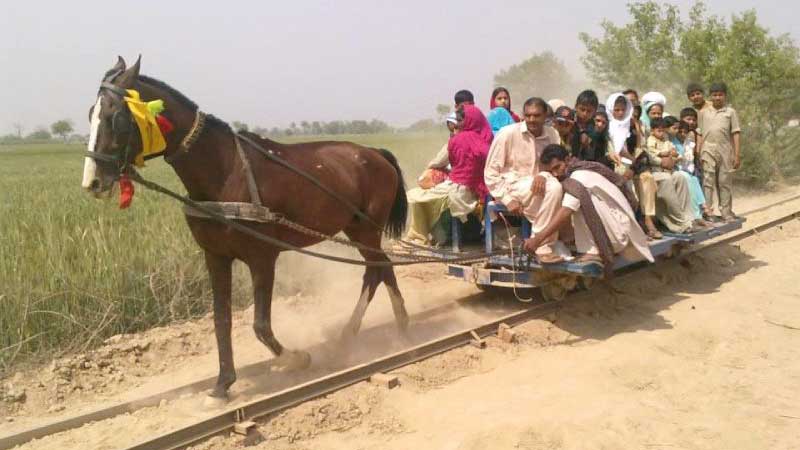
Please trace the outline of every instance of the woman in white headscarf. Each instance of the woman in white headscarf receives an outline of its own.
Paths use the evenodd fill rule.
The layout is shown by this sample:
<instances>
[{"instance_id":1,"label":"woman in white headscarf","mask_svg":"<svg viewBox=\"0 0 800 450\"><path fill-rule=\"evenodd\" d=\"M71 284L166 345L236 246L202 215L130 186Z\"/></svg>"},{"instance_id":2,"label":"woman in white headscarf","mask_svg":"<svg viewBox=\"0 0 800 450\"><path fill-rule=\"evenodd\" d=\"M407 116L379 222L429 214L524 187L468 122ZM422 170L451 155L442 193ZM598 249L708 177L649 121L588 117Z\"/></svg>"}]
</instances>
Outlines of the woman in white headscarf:
<instances>
[{"instance_id":1,"label":"woman in white headscarf","mask_svg":"<svg viewBox=\"0 0 800 450\"><path fill-rule=\"evenodd\" d=\"M633 105L629 99L621 93L615 93L608 97L606 104L606 110L609 115L609 126L608 130L615 154L620 155L626 148L626 141L630 135L630 125L633 112Z\"/></svg>"},{"instance_id":2,"label":"woman in white headscarf","mask_svg":"<svg viewBox=\"0 0 800 450\"><path fill-rule=\"evenodd\" d=\"M647 92L642 98L643 110L640 119L645 137L649 137L651 119L656 117L660 118L664 115L664 111L666 106L666 98L661 92ZM652 114L650 110L656 110L652 112Z\"/></svg>"},{"instance_id":3,"label":"woman in white headscarf","mask_svg":"<svg viewBox=\"0 0 800 450\"><path fill-rule=\"evenodd\" d=\"M616 172L627 177L632 177L630 165L639 155L636 148L627 148L626 143L631 136L632 129L636 133L636 127L631 127L631 121L633 117L634 109L632 102L623 93L615 93L608 97L606 104L606 110L610 112L609 117L609 130L610 142L614 152L618 155L617 161L627 160L628 164L617 164ZM635 189L632 189L637 195L644 220L646 235L651 239L659 239L664 236L656 229L654 218L656 213L656 197L657 185L652 175L648 170L635 175ZM653 103L652 95L648 100ZM634 184L629 178L629 183Z\"/></svg>"}]
</instances>

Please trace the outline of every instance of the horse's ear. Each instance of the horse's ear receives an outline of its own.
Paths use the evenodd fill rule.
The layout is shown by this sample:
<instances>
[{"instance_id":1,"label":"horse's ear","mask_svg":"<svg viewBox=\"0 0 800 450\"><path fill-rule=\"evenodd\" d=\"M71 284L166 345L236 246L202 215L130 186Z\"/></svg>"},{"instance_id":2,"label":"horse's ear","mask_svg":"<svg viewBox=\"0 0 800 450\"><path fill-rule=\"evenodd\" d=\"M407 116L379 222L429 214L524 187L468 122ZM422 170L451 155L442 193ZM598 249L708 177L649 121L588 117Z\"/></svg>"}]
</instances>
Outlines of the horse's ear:
<instances>
[{"instance_id":1,"label":"horse's ear","mask_svg":"<svg viewBox=\"0 0 800 450\"><path fill-rule=\"evenodd\" d=\"M122 72L126 70L126 63L122 57L118 55L118 60L116 64L112 67L111 71L118 72Z\"/></svg>"},{"instance_id":2,"label":"horse's ear","mask_svg":"<svg viewBox=\"0 0 800 450\"><path fill-rule=\"evenodd\" d=\"M122 73L118 79L119 85L125 88L130 88L137 81L140 71L141 55L139 55L136 62L129 68Z\"/></svg>"}]
</instances>

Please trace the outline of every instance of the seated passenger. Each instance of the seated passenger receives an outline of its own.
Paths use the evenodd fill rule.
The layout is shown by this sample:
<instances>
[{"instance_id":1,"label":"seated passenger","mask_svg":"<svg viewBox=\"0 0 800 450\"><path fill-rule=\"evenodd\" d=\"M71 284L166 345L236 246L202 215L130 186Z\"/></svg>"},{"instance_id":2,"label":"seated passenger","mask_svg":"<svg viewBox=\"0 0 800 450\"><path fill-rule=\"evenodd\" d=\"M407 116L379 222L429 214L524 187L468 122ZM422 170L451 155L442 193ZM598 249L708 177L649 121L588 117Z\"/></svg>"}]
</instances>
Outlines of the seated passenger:
<instances>
[{"instance_id":1,"label":"seated passenger","mask_svg":"<svg viewBox=\"0 0 800 450\"><path fill-rule=\"evenodd\" d=\"M547 105L541 98L534 97L525 102L523 110L524 122L503 128L496 137L491 147L484 172L485 183L493 198L505 205L512 214L522 214L531 222L534 234L539 231L550 221L550 217L556 210L561 201L561 184L547 172L540 172L538 158L548 145L558 143L560 139L557 132L551 127L545 125ZM547 244L558 239L557 233L539 249L536 253L545 259L561 251Z\"/></svg>"},{"instance_id":2,"label":"seated passenger","mask_svg":"<svg viewBox=\"0 0 800 450\"><path fill-rule=\"evenodd\" d=\"M630 119L629 137L624 144L632 156L633 163L630 167L633 173L635 191L639 201L640 210L644 220L645 230L649 239L662 239L663 235L657 228L655 224L657 184L650 170L650 162L645 148L646 144L642 130L642 125L639 119L642 112L641 106L635 104L632 99L636 91L625 95L633 104L633 113Z\"/></svg>"},{"instance_id":3,"label":"seated passenger","mask_svg":"<svg viewBox=\"0 0 800 450\"><path fill-rule=\"evenodd\" d=\"M423 245L431 244L431 231L446 211L453 218L466 222L468 214L474 211L480 200L488 193L483 180L483 172L490 141L485 138L488 124L480 109L464 103L459 109L458 132L451 137L448 143L448 160L451 167L449 179L429 189L416 188L409 191L407 196L411 214L411 222L407 238ZM436 245L444 244L447 236L434 240Z\"/></svg>"},{"instance_id":4,"label":"seated passenger","mask_svg":"<svg viewBox=\"0 0 800 450\"><path fill-rule=\"evenodd\" d=\"M615 255L620 254L629 261L654 260L647 243L647 237L637 223L634 211L636 201L626 185L624 179L602 164L574 160L561 145L549 145L540 157L541 167L560 180L563 187L564 195L560 206L547 225L524 243L524 249L532 254L567 222L571 220L575 234L575 242L580 262L596 262L602 264L606 275L611 275Z\"/></svg>"},{"instance_id":5,"label":"seated passenger","mask_svg":"<svg viewBox=\"0 0 800 450\"><path fill-rule=\"evenodd\" d=\"M621 161L613 149L613 144L610 140L608 129L609 118L605 111L596 111L593 117L593 124L588 133L589 141L576 152L572 153L581 160L600 163L608 167L613 170L616 163Z\"/></svg>"},{"instance_id":6,"label":"seated passenger","mask_svg":"<svg viewBox=\"0 0 800 450\"><path fill-rule=\"evenodd\" d=\"M454 96L455 110L457 111L461 110L464 105L474 106L474 95L468 90L459 90ZM491 143L494 136L492 132L491 127L483 113L481 112L480 116L481 120L481 124L479 126L477 131L480 136L489 143Z\"/></svg>"},{"instance_id":7,"label":"seated passenger","mask_svg":"<svg viewBox=\"0 0 800 450\"><path fill-rule=\"evenodd\" d=\"M638 129L635 123L635 114L636 108L631 100L622 93L615 93L608 97L606 104L607 111L611 111L609 127L609 157L614 163L614 171L625 178L627 187L636 195L637 190L634 180L635 176L634 167L635 156L640 141ZM637 197L641 211L643 214L645 229L649 239L655 239L663 237L657 230L654 223L655 209L655 199L656 185L649 170L639 174L639 185L646 187L637 189L643 191L652 198L643 201Z\"/></svg>"},{"instance_id":8,"label":"seated passenger","mask_svg":"<svg viewBox=\"0 0 800 450\"><path fill-rule=\"evenodd\" d=\"M634 111L634 105L626 96L621 93L615 93L608 97L606 104L606 112L610 111L610 120L608 126L608 133L610 141L609 154L609 158L615 162L615 169L622 175L626 167L622 163L622 157L632 162L634 150L628 148L627 143L631 135L632 126L631 121Z\"/></svg>"},{"instance_id":9,"label":"seated passenger","mask_svg":"<svg viewBox=\"0 0 800 450\"><path fill-rule=\"evenodd\" d=\"M678 154L678 159L676 167L680 174L684 176L689 184L689 188L692 202L691 202L695 219L701 219L710 215L710 211L708 210L700 181L694 174L695 168L693 147L694 149L694 143L687 140L689 129L689 125L684 122L680 122L675 117L671 116L665 119L665 124L667 128L667 133Z\"/></svg>"},{"instance_id":10,"label":"seated passenger","mask_svg":"<svg viewBox=\"0 0 800 450\"><path fill-rule=\"evenodd\" d=\"M487 118L491 126L492 131L495 135L502 128L508 125L519 122L520 118L511 110L511 102L510 95L507 89L503 87L498 87L492 92L492 96L490 102L490 111Z\"/></svg>"},{"instance_id":11,"label":"seated passenger","mask_svg":"<svg viewBox=\"0 0 800 450\"><path fill-rule=\"evenodd\" d=\"M571 142L575 125L575 117L574 112L569 106L562 105L555 110L555 112L552 126L558 132L560 139L560 144L566 149L571 152Z\"/></svg>"},{"instance_id":12,"label":"seated passenger","mask_svg":"<svg viewBox=\"0 0 800 450\"><path fill-rule=\"evenodd\" d=\"M594 117L598 107L599 103L596 93L592 90L585 90L578 95L575 106L575 125L573 129L573 134L570 147L572 156L581 158L581 153L587 151L591 147L592 141L592 134L594 126Z\"/></svg>"},{"instance_id":13,"label":"seated passenger","mask_svg":"<svg viewBox=\"0 0 800 450\"><path fill-rule=\"evenodd\" d=\"M667 139L664 119L657 118L651 121L651 135L647 140L647 154L650 170L657 184L657 197L656 217L668 230L674 233L686 233L696 231L694 216L689 188L689 184L684 176L674 169L678 159L678 152ZM708 225L702 220L697 222L697 227Z\"/></svg>"},{"instance_id":14,"label":"seated passenger","mask_svg":"<svg viewBox=\"0 0 800 450\"><path fill-rule=\"evenodd\" d=\"M448 143L446 142L432 160L428 163L424 172L418 179L418 184L421 189L429 189L438 184L444 181L448 178L449 170ZM457 118L456 113L452 112L446 118L445 123L452 138L456 132Z\"/></svg>"},{"instance_id":15,"label":"seated passenger","mask_svg":"<svg viewBox=\"0 0 800 450\"><path fill-rule=\"evenodd\" d=\"M653 120L663 118L664 113L664 109L666 106L666 99L664 95L658 92L648 92L642 97L643 109L640 119L642 126L642 131L645 137L648 138L651 130L651 123Z\"/></svg>"}]
</instances>

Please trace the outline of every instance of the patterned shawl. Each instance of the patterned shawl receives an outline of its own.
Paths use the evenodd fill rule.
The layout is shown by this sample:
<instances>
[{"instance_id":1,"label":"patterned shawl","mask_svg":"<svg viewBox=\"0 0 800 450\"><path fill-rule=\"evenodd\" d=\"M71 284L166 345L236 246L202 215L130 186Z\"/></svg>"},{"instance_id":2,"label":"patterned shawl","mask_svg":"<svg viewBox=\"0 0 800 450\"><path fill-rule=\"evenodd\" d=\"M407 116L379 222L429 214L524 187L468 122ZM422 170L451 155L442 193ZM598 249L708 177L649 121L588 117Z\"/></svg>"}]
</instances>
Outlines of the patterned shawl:
<instances>
[{"instance_id":1,"label":"patterned shawl","mask_svg":"<svg viewBox=\"0 0 800 450\"><path fill-rule=\"evenodd\" d=\"M617 174L601 163L584 161L576 161L569 164L566 174L567 178L561 182L565 192L577 198L580 203L580 211L598 249L603 263L605 277L610 280L614 275L613 270L614 254L613 247L600 217L592 202L591 195L586 187L578 181L569 177L577 170L587 170L595 172L601 175L621 190L632 208L635 212L638 205L635 197L628 187L623 177Z\"/></svg>"}]
</instances>

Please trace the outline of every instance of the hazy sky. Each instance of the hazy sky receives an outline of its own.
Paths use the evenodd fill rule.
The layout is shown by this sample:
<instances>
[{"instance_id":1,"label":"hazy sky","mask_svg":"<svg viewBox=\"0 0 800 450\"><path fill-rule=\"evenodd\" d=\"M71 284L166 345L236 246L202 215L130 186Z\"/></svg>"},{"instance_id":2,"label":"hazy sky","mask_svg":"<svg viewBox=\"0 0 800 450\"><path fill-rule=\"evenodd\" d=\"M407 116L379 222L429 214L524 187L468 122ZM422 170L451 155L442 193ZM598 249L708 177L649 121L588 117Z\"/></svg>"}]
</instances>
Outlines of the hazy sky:
<instances>
[{"instance_id":1,"label":"hazy sky","mask_svg":"<svg viewBox=\"0 0 800 450\"><path fill-rule=\"evenodd\" d=\"M286 126L290 121L381 118L394 125L406 125L420 118L433 116L436 103L452 103L452 94L461 87L473 90L481 107L487 102L495 72L543 50L553 50L579 77L584 75L579 60L584 48L576 36L581 30L597 35L601 18L608 17L619 23L627 19L624 2L575 0L569 1L423 1L419 0L267 1L45 1L27 0L7 5L0 17L0 134L11 132L14 121L24 123L27 132L61 118L71 118L80 132L87 132L87 110L93 102L100 78L120 54L131 64L140 52L143 58L142 72L166 81L197 102L203 110L230 121L237 120L264 126ZM760 21L775 33L788 33L800 42L800 23L788 9L789 1L709 0L709 11L722 16L756 7ZM686 11L691 0L675 1Z\"/></svg>"}]
</instances>

